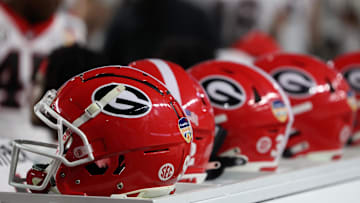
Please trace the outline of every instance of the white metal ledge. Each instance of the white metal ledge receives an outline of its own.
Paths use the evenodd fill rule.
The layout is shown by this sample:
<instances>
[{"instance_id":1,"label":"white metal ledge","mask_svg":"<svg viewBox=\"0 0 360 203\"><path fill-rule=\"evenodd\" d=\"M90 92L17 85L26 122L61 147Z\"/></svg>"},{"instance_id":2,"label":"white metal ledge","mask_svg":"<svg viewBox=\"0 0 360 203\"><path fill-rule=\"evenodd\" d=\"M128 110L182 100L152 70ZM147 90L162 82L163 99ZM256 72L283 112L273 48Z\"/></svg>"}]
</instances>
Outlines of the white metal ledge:
<instances>
[{"instance_id":1,"label":"white metal ledge","mask_svg":"<svg viewBox=\"0 0 360 203\"><path fill-rule=\"evenodd\" d=\"M60 203L64 202L71 203L85 203L102 202L106 203L115 202L123 203L128 202L152 202L159 203L172 202L176 203L195 202L221 202L225 203L232 202L257 202L261 201L286 202L286 198L290 201L289 197L310 193L321 195L327 194L323 189L330 188L336 188L337 196L353 194L354 198L360 200L360 193L356 192L360 183L360 147L353 147L345 150L345 156L341 160L333 162L316 162L306 159L286 160L282 160L278 172L274 173L269 172L255 173L250 173L227 171L217 180L206 182L200 185L188 184L177 184L177 190L174 195L152 199L146 199L142 200L134 199L114 199L102 197L84 197L78 196L56 195L23 194L19 193L0 193L0 201L10 203L16 202L39 203ZM353 186L355 192L348 193L348 189ZM348 200L352 197L347 196Z\"/></svg>"}]
</instances>

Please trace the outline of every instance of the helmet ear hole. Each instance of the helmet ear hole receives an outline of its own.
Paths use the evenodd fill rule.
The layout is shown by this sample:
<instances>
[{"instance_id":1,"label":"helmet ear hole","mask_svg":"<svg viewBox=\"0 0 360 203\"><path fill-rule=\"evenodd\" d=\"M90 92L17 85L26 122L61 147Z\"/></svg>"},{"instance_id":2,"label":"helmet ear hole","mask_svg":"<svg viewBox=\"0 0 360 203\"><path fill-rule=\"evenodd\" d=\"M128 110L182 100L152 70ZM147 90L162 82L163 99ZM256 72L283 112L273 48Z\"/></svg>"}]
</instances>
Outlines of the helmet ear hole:
<instances>
[{"instance_id":1,"label":"helmet ear hole","mask_svg":"<svg viewBox=\"0 0 360 203\"><path fill-rule=\"evenodd\" d=\"M104 167L99 167L96 163L92 163L88 165L84 168L88 171L89 174L94 175L101 175L105 174L106 170L107 172L108 166Z\"/></svg>"}]
</instances>

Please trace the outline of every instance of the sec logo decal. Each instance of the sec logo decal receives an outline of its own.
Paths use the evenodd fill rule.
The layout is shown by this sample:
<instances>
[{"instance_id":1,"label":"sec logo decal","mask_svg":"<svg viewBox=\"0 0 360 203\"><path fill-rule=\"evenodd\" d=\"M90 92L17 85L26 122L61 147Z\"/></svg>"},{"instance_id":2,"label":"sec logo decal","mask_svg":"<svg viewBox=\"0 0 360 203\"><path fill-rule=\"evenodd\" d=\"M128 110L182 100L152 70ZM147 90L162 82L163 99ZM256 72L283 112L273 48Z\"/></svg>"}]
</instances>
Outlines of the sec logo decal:
<instances>
[{"instance_id":1,"label":"sec logo decal","mask_svg":"<svg viewBox=\"0 0 360 203\"><path fill-rule=\"evenodd\" d=\"M167 163L162 166L161 167L158 172L158 176L161 181L166 181L170 179L174 174L174 167L171 163Z\"/></svg>"},{"instance_id":2,"label":"sec logo decal","mask_svg":"<svg viewBox=\"0 0 360 203\"><path fill-rule=\"evenodd\" d=\"M208 95L212 105L222 109L229 110L238 108L242 106L246 100L246 95L244 90L242 86L238 83L230 78L218 75L214 75L206 78L200 81L201 84L204 88Z\"/></svg>"},{"instance_id":3,"label":"sec logo decal","mask_svg":"<svg viewBox=\"0 0 360 203\"><path fill-rule=\"evenodd\" d=\"M283 69L279 69L272 73L272 75L274 78L288 95L291 97L296 98L301 98L311 96L311 88L315 87L316 83L309 73L306 72L301 70L290 68L285 68Z\"/></svg>"},{"instance_id":4,"label":"sec logo decal","mask_svg":"<svg viewBox=\"0 0 360 203\"><path fill-rule=\"evenodd\" d=\"M257 141L256 147L258 152L262 154L264 154L268 152L270 151L268 150L270 150L272 146L272 142L270 138L266 136L262 137Z\"/></svg>"},{"instance_id":5,"label":"sec logo decal","mask_svg":"<svg viewBox=\"0 0 360 203\"><path fill-rule=\"evenodd\" d=\"M136 118L141 117L145 115L151 111L152 107L152 103L148 96L144 92L137 88L133 86L126 84L122 84L126 89L113 100L106 105L102 111L104 113L112 116L128 118ZM102 98L115 87L120 84L116 83L112 83L100 87L95 90L92 96L93 102L98 101Z\"/></svg>"}]
</instances>

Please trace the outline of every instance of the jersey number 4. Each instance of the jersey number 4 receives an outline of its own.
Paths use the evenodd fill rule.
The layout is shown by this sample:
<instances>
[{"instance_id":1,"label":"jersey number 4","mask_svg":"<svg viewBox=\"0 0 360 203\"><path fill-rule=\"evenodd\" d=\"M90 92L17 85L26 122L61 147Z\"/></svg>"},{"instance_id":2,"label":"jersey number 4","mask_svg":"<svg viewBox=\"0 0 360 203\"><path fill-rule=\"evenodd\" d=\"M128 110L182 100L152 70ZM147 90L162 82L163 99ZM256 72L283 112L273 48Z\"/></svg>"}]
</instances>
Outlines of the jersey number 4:
<instances>
[{"instance_id":1,"label":"jersey number 4","mask_svg":"<svg viewBox=\"0 0 360 203\"><path fill-rule=\"evenodd\" d=\"M4 98L1 99L2 102L0 104L2 106L8 107L12 107L16 108L20 106L19 102L17 99L17 93L23 89L23 84L20 80L20 70L21 72L20 63L20 57L19 52L14 51L9 53L5 59L0 63L0 90L3 90L5 93ZM33 55L32 60L32 74L32 82L35 78L35 74L38 68L42 58L37 55Z\"/></svg>"}]
</instances>

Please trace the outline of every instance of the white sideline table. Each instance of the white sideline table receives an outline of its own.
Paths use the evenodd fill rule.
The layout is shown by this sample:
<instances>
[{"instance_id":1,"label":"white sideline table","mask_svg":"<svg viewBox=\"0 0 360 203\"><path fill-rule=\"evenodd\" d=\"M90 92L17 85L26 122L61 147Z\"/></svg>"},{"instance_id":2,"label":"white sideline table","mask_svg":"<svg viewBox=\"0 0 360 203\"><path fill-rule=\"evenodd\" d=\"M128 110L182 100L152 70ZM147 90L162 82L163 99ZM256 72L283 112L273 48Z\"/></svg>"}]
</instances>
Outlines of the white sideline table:
<instances>
[{"instance_id":1,"label":"white sideline table","mask_svg":"<svg viewBox=\"0 0 360 203\"><path fill-rule=\"evenodd\" d=\"M21 202L32 203L93 203L97 202L108 203L112 203L116 202L121 203L143 203L147 202L162 203L168 202L179 203L191 202L206 203L220 202L224 203L239 202L243 203L250 202L271 202L275 203L294 202L326 202L360 202L360 147L345 148L344 156L341 160L333 162L316 162L303 158L292 160L281 160L278 172L274 173L269 172L251 173L227 171L218 179L200 184L199 185L182 183L177 184L177 192L173 195L159 198L138 200L136 199L115 199L103 197L87 197L49 194L49 195L38 194L10 193L0 192L0 203L17 203Z\"/></svg>"}]
</instances>

